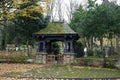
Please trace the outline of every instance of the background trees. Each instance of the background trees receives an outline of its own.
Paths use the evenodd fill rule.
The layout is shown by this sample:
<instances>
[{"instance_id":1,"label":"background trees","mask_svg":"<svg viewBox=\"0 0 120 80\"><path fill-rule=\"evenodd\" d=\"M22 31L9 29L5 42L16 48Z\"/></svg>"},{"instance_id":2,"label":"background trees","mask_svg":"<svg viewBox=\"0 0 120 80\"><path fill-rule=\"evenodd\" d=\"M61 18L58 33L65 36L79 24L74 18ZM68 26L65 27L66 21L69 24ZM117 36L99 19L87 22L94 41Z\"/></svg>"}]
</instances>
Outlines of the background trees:
<instances>
[{"instance_id":1,"label":"background trees","mask_svg":"<svg viewBox=\"0 0 120 80\"><path fill-rule=\"evenodd\" d=\"M77 32L78 32L81 37L84 37L86 45L87 46L92 49L93 49L93 43L94 45L93 41L97 39L98 40L100 40L101 50L103 46L103 38L106 38L111 39L117 37L115 36L119 36L120 32L120 27L119 29L120 23L120 6L115 3L111 2L107 3L100 4L102 5L95 4L95 1L88 0L89 4L87 8L85 9L84 10L82 6L80 6L77 10L73 15L73 16L72 20L70 24L71 28L75 30ZM112 44L112 41L111 42Z\"/></svg>"},{"instance_id":2,"label":"background trees","mask_svg":"<svg viewBox=\"0 0 120 80\"><path fill-rule=\"evenodd\" d=\"M5 41L1 42L4 44L4 50L7 43L19 45L20 44L31 44L33 43L33 39L32 34L33 33L40 30L41 29L46 26L49 21L49 18L48 17L43 15L44 11L42 7L41 6L37 4L39 0L23 0L25 1L21 0L8 0L8 2L8 3L10 2L12 7L11 6L9 10L6 10L6 12L10 12L14 14L12 18L6 18L6 15L8 14L3 14L5 15L0 17L1 20L7 19L7 27L4 26L4 34L3 34L5 38L2 39ZM2 5L4 6L1 6L2 13L4 10L4 9L2 11L2 7L3 8L6 3L7 5L7 0L5 0L3 1L5 4ZM11 17L11 15L9 14L7 15ZM6 9L8 7L6 6L5 6ZM3 23L2 20L1 23Z\"/></svg>"},{"instance_id":3,"label":"background trees","mask_svg":"<svg viewBox=\"0 0 120 80\"><path fill-rule=\"evenodd\" d=\"M12 5L13 1L11 0L0 0L0 24L6 26L6 22L5 24L6 20L10 20L8 19L12 18L12 12L9 10L13 7L13 3Z\"/></svg>"},{"instance_id":4,"label":"background trees","mask_svg":"<svg viewBox=\"0 0 120 80\"><path fill-rule=\"evenodd\" d=\"M8 26L8 22L12 17L13 19L14 14L15 13L11 12L11 8L12 9L14 5L13 4L13 0L0 0L0 25L2 26L1 33L2 34L1 39L1 46L0 44L1 48L1 49L5 49L6 41L7 40L6 35L6 29Z\"/></svg>"},{"instance_id":5,"label":"background trees","mask_svg":"<svg viewBox=\"0 0 120 80\"><path fill-rule=\"evenodd\" d=\"M20 42L18 43L24 43L24 44L28 43L31 44L32 37L32 33L33 33L39 30L45 26L45 21L47 21L46 18L42 15L42 11L43 12L41 7L38 5L37 6L37 1L26 1L28 2L24 2L21 4L20 5L18 9L20 9L14 14L16 14L15 18L13 20L15 28L15 31L19 34L16 34L15 39L14 37L15 41L19 41L17 42L16 43Z\"/></svg>"}]
</instances>

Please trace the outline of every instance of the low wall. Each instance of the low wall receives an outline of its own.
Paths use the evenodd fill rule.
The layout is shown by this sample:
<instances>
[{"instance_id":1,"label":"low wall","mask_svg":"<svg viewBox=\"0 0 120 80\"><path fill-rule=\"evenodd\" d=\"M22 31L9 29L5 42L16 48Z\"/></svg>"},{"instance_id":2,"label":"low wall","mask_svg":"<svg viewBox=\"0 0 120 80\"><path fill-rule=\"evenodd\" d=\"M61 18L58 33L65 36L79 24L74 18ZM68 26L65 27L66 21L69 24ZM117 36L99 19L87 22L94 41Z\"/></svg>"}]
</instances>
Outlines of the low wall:
<instances>
[{"instance_id":1,"label":"low wall","mask_svg":"<svg viewBox=\"0 0 120 80\"><path fill-rule=\"evenodd\" d=\"M46 64L46 53L39 53L36 55L35 62L36 63Z\"/></svg>"},{"instance_id":2,"label":"low wall","mask_svg":"<svg viewBox=\"0 0 120 80\"><path fill-rule=\"evenodd\" d=\"M70 64L74 63L74 54L64 54L63 63L64 64Z\"/></svg>"},{"instance_id":3,"label":"low wall","mask_svg":"<svg viewBox=\"0 0 120 80\"><path fill-rule=\"evenodd\" d=\"M115 68L116 66L115 67L117 60L107 59L97 59L99 60L94 59L80 58L76 58L75 61L74 65L81 66L89 66L98 67L102 67Z\"/></svg>"}]
</instances>

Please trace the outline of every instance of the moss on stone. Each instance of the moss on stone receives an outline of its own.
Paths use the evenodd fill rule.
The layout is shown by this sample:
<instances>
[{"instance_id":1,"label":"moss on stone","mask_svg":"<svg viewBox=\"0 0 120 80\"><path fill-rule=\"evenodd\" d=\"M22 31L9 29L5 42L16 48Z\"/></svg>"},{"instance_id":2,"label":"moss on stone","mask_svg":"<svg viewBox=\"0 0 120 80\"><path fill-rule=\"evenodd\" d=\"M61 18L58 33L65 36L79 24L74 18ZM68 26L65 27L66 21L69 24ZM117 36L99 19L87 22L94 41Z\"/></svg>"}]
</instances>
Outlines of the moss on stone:
<instances>
[{"instance_id":1,"label":"moss on stone","mask_svg":"<svg viewBox=\"0 0 120 80\"><path fill-rule=\"evenodd\" d=\"M46 27L35 33L33 34L61 34L72 33L70 32L74 33L72 32L76 33L74 31L69 28L65 28L69 26L64 26L66 25L62 22L51 22L53 23L48 23L50 24Z\"/></svg>"}]
</instances>

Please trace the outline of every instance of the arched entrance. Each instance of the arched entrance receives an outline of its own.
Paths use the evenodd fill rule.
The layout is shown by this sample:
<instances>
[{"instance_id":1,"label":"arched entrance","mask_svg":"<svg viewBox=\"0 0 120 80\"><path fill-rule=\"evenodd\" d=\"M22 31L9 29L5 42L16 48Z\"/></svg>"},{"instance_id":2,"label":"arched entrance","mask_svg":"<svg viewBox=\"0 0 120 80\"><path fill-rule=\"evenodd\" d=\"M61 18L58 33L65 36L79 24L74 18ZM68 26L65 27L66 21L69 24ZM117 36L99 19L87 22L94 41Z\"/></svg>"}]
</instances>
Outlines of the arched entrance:
<instances>
[{"instance_id":1,"label":"arched entrance","mask_svg":"<svg viewBox=\"0 0 120 80\"><path fill-rule=\"evenodd\" d=\"M62 54L63 52L63 50L64 46L62 41L53 40L46 43L46 49L48 54Z\"/></svg>"},{"instance_id":2,"label":"arched entrance","mask_svg":"<svg viewBox=\"0 0 120 80\"><path fill-rule=\"evenodd\" d=\"M64 51L63 53L64 49L64 45L62 41L54 40L50 40L52 41L47 42L46 46L47 48L46 49L48 54L46 56L46 63L49 64L63 64L63 60L64 56L63 58L64 53L63 55Z\"/></svg>"},{"instance_id":3,"label":"arched entrance","mask_svg":"<svg viewBox=\"0 0 120 80\"><path fill-rule=\"evenodd\" d=\"M68 25L63 23L64 22L53 22L51 23L44 29L40 30L40 31L33 34L37 40L38 44L38 48L37 51L38 51L36 56L37 56L38 59L39 57L39 63L46 63L51 60L57 60L57 62L59 62L58 59L64 60L62 62L64 63L62 64L73 63L74 59L74 53L73 42L78 39L78 34L71 29ZM52 48L51 46L53 42L54 42L58 41L62 42L62 43L64 47L63 46L63 51L61 52L63 52L62 56L56 55L58 53L52 53L56 51L53 51L56 47L52 47L54 48L53 50L51 50ZM54 63L54 62L55 61L51 62Z\"/></svg>"}]
</instances>

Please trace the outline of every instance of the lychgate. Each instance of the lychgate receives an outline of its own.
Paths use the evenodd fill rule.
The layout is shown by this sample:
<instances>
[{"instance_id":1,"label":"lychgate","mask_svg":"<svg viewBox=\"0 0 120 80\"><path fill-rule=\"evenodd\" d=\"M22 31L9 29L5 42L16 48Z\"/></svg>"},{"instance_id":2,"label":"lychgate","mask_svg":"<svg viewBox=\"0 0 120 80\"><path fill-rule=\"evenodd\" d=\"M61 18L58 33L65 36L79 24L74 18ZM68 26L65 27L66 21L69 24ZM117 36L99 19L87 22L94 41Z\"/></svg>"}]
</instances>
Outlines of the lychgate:
<instances>
[{"instance_id":1,"label":"lychgate","mask_svg":"<svg viewBox=\"0 0 120 80\"><path fill-rule=\"evenodd\" d=\"M74 49L73 45L74 41L78 39L78 34L71 29L66 23L62 22L52 22L50 23L49 23L47 27L43 29L42 29L38 32L37 32L32 35L36 38L38 45L37 53L36 58L36 62L46 64L46 63L57 64L66 64L73 63L74 59ZM52 42L56 42L56 41L61 45L63 45L59 47L62 47L61 53L59 54L57 54L51 51L51 44ZM59 43L60 42L62 43Z\"/></svg>"}]
</instances>

